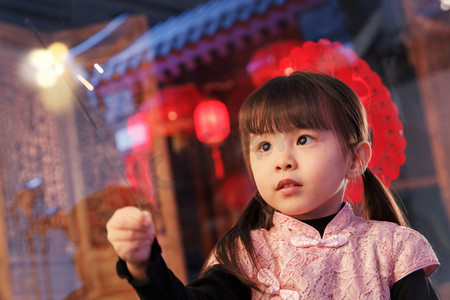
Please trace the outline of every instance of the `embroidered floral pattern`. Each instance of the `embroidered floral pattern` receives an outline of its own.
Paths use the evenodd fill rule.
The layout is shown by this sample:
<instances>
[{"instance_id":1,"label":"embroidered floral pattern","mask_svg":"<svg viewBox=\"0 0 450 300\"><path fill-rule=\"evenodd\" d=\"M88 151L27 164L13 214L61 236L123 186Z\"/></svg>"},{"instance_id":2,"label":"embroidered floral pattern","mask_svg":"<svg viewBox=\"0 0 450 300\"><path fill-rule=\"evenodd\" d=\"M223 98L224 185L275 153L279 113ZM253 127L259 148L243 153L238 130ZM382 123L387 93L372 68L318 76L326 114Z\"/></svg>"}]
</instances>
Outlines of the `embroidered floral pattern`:
<instances>
[{"instance_id":1,"label":"embroidered floral pattern","mask_svg":"<svg viewBox=\"0 0 450 300\"><path fill-rule=\"evenodd\" d=\"M269 230L257 230L252 232L252 238L260 265L257 271L247 260L241 261L249 277L261 284L262 293L254 290L251 299L389 299L390 286L399 279L421 268L429 275L440 265L427 240L419 233L411 229L387 222L367 221L353 215L350 205L346 204L336 217L329 223L322 238L317 230L305 223L276 212L274 216L274 227Z\"/></svg>"},{"instance_id":2,"label":"embroidered floral pattern","mask_svg":"<svg viewBox=\"0 0 450 300\"><path fill-rule=\"evenodd\" d=\"M280 283L278 279L272 271L268 269L261 269L258 273L257 277L258 281L264 285L264 286L268 287L269 293L272 296L271 299L296 300L300 300L299 295L297 291L286 289L280 289Z\"/></svg>"}]
</instances>

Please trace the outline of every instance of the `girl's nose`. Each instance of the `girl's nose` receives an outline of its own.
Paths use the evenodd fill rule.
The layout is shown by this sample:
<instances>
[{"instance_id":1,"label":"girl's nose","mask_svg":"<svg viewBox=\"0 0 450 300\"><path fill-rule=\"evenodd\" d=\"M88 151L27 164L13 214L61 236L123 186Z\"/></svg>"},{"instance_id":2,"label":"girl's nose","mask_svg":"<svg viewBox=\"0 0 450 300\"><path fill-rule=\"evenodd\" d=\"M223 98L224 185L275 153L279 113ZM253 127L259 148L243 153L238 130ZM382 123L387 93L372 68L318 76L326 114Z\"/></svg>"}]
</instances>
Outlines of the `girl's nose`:
<instances>
[{"instance_id":1,"label":"girl's nose","mask_svg":"<svg viewBox=\"0 0 450 300\"><path fill-rule=\"evenodd\" d=\"M281 151L278 153L279 157L278 160L276 164L276 170L279 171L284 171L297 168L297 162L293 154L290 150L286 149L283 150L285 151Z\"/></svg>"}]
</instances>

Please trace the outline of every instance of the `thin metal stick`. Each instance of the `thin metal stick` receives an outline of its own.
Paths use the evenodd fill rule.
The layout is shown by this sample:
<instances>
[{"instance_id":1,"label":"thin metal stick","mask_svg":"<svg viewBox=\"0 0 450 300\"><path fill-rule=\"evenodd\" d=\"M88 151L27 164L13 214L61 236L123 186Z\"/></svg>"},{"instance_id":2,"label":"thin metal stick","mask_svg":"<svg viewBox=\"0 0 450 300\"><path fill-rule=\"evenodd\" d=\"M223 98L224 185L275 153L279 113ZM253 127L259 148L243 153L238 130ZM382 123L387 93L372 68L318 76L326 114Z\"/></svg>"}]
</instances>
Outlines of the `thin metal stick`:
<instances>
[{"instance_id":1,"label":"thin metal stick","mask_svg":"<svg viewBox=\"0 0 450 300\"><path fill-rule=\"evenodd\" d=\"M139 201L124 172L122 168L119 164L117 160L113 157L107 146L106 142L101 135L98 127L96 123L91 116L88 111L84 104L82 103L74 89L70 84L68 79L64 76L62 76L63 80L68 87L75 99L78 105L84 116L88 121L93 128L94 128L94 132L97 138L100 142L106 155L108 160L112 161L116 169L119 171L120 175L125 182L133 197L139 209L143 211L143 207ZM37 39L43 48L47 48L47 44L45 42L41 37L37 30L27 17L27 19L25 19L25 23L30 29L34 34Z\"/></svg>"}]
</instances>

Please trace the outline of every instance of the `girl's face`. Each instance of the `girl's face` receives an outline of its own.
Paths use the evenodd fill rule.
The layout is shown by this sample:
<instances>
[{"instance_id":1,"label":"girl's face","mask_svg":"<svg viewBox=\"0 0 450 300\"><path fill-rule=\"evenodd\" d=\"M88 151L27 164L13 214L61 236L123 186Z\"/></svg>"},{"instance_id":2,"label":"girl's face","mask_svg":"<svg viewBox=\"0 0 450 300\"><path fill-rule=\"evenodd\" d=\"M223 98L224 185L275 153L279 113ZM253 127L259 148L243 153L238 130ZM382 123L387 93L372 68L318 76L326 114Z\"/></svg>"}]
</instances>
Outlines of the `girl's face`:
<instances>
[{"instance_id":1,"label":"girl's face","mask_svg":"<svg viewBox=\"0 0 450 300\"><path fill-rule=\"evenodd\" d=\"M259 135L250 135L250 164L256 185L261 196L270 206L284 214L302 220L321 218L338 212L342 201L347 181L346 176L350 169L351 163L350 156L344 154L337 136L333 131L325 130L297 129L289 132Z\"/></svg>"}]
</instances>

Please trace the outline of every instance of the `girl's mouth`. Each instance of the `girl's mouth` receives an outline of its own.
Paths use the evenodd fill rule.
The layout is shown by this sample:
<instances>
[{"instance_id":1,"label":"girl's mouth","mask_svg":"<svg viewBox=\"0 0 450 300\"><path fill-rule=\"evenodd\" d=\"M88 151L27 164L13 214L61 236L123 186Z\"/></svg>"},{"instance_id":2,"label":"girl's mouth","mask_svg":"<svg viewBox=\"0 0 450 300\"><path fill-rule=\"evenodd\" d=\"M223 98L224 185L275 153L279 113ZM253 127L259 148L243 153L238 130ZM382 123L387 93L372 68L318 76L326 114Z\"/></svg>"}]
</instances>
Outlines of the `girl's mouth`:
<instances>
[{"instance_id":1,"label":"girl's mouth","mask_svg":"<svg viewBox=\"0 0 450 300\"><path fill-rule=\"evenodd\" d=\"M292 188L301 187L301 184L294 180L289 178L287 179L283 179L279 181L276 187L276 189L277 191L285 189Z\"/></svg>"}]
</instances>

